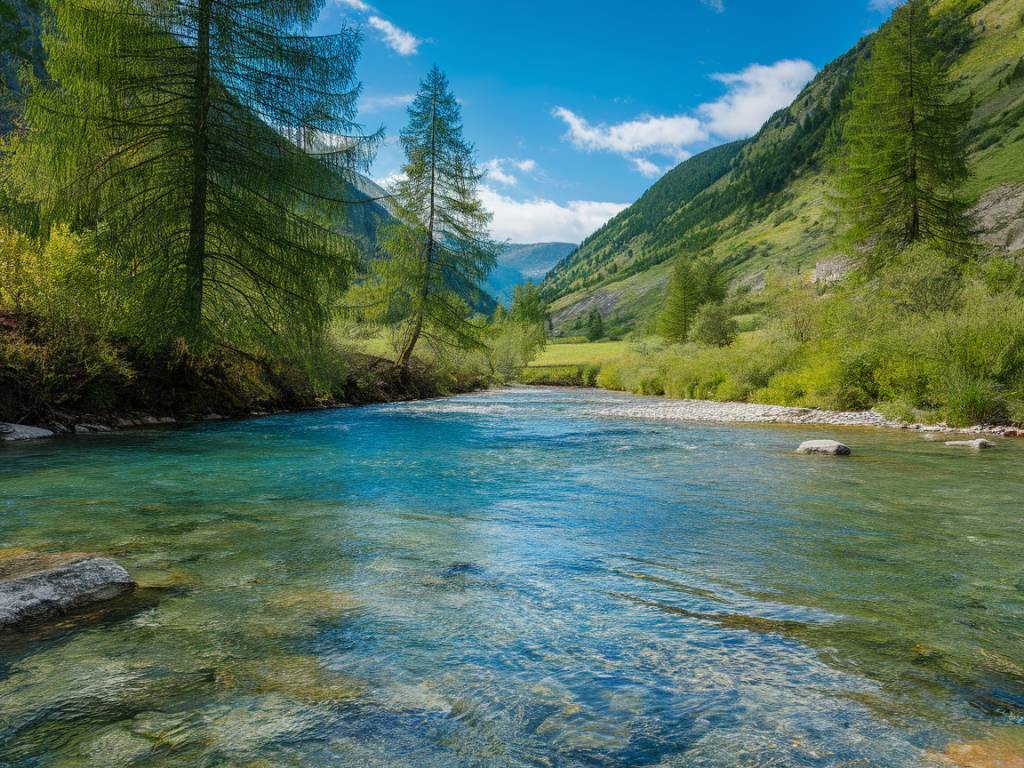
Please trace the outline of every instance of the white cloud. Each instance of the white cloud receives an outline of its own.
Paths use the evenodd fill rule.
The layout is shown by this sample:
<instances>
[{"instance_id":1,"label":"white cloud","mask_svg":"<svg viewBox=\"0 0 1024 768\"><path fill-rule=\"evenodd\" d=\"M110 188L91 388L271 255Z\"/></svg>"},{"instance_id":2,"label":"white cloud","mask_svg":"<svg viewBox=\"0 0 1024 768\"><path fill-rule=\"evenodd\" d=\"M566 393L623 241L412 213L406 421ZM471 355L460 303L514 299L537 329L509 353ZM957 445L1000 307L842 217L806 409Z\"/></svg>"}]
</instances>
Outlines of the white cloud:
<instances>
[{"instance_id":1,"label":"white cloud","mask_svg":"<svg viewBox=\"0 0 1024 768\"><path fill-rule=\"evenodd\" d=\"M683 152L683 146L706 140L708 136L698 119L683 115L669 117L645 115L633 120L609 126L604 124L593 125L584 118L563 107L557 107L552 113L567 124L568 130L566 136L577 148L589 150L603 150L625 155L641 152L654 152L673 156Z\"/></svg>"},{"instance_id":2,"label":"white cloud","mask_svg":"<svg viewBox=\"0 0 1024 768\"><path fill-rule=\"evenodd\" d=\"M387 191L392 191L395 186L408 178L404 172L400 171L396 171L385 175L385 176L372 179L376 184Z\"/></svg>"},{"instance_id":3,"label":"white cloud","mask_svg":"<svg viewBox=\"0 0 1024 768\"><path fill-rule=\"evenodd\" d=\"M483 167L487 174L486 178L490 181L506 186L514 186L518 183L518 179L513 175L503 170L504 160L496 158L483 164Z\"/></svg>"},{"instance_id":4,"label":"white cloud","mask_svg":"<svg viewBox=\"0 0 1024 768\"><path fill-rule=\"evenodd\" d=\"M902 4L903 0L870 0L869 7L871 10L884 13L892 10Z\"/></svg>"},{"instance_id":5,"label":"white cloud","mask_svg":"<svg viewBox=\"0 0 1024 768\"><path fill-rule=\"evenodd\" d=\"M537 162L532 159L495 158L486 162L482 166L487 173L488 180L507 186L514 186L518 184L518 178L507 169L511 167L523 173L531 173L537 169Z\"/></svg>"},{"instance_id":6,"label":"white cloud","mask_svg":"<svg viewBox=\"0 0 1024 768\"><path fill-rule=\"evenodd\" d=\"M624 156L637 171L647 176L656 176L672 166L661 167L650 157L660 156L678 163L692 156L689 147L714 139L737 139L755 134L774 112L790 104L816 72L812 64L803 60L783 60L769 66L754 64L737 73L716 74L711 77L727 86L727 92L718 100L699 106L694 114L667 116L644 115L632 120L612 125L596 124L564 107L556 107L552 114L565 123L568 129L564 137L579 149L590 151L606 151Z\"/></svg>"},{"instance_id":7,"label":"white cloud","mask_svg":"<svg viewBox=\"0 0 1024 768\"><path fill-rule=\"evenodd\" d=\"M487 186L481 186L480 193L483 203L494 215L491 225L492 236L499 240L508 240L521 243L558 241L578 243L628 206L624 204L588 201L570 201L565 206L548 199L515 200Z\"/></svg>"},{"instance_id":8,"label":"white cloud","mask_svg":"<svg viewBox=\"0 0 1024 768\"><path fill-rule=\"evenodd\" d=\"M643 157L631 157L630 160L636 170L645 176L652 178L660 176L663 172L661 166Z\"/></svg>"},{"instance_id":9,"label":"white cloud","mask_svg":"<svg viewBox=\"0 0 1024 768\"><path fill-rule=\"evenodd\" d=\"M754 64L737 73L717 74L712 77L728 86L728 92L718 100L700 106L697 111L703 118L707 131L719 137L729 139L741 138L754 134L774 112L790 104L806 84L814 77L816 70L809 62L802 60L783 60L769 66Z\"/></svg>"},{"instance_id":10,"label":"white cloud","mask_svg":"<svg viewBox=\"0 0 1024 768\"><path fill-rule=\"evenodd\" d=\"M724 0L700 0L703 4L711 8L717 12L720 13L724 12ZM361 0L354 0L355 2L359 2Z\"/></svg>"},{"instance_id":11,"label":"white cloud","mask_svg":"<svg viewBox=\"0 0 1024 768\"><path fill-rule=\"evenodd\" d=\"M419 47L423 41L406 31L398 27L391 22L376 15L371 15L368 19L368 25L380 32L385 43L397 53L403 56L417 55Z\"/></svg>"},{"instance_id":12,"label":"white cloud","mask_svg":"<svg viewBox=\"0 0 1024 768\"><path fill-rule=\"evenodd\" d=\"M368 13L372 11L372 7L362 0L335 0L338 4L349 7L359 12Z\"/></svg>"},{"instance_id":13,"label":"white cloud","mask_svg":"<svg viewBox=\"0 0 1024 768\"><path fill-rule=\"evenodd\" d=\"M404 107L410 104L416 97L412 94L396 94L392 95L363 96L360 102L360 108L362 112L375 112L392 108Z\"/></svg>"}]
</instances>

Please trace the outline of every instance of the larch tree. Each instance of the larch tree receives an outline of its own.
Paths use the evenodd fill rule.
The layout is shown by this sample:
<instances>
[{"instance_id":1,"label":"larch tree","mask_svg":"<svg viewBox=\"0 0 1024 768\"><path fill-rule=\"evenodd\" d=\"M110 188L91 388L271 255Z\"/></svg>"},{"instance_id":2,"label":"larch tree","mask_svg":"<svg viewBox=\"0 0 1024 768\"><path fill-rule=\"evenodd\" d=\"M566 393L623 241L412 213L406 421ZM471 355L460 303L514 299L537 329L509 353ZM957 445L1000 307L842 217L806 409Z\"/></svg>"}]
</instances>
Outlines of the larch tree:
<instances>
[{"instance_id":1,"label":"larch tree","mask_svg":"<svg viewBox=\"0 0 1024 768\"><path fill-rule=\"evenodd\" d=\"M357 257L354 246L332 225L343 212L344 179L370 156L376 136L364 136L355 122L359 85L354 72L361 38L353 28L317 38L307 34L324 0L50 0L52 16L44 37L49 78L25 77L26 98L18 132L9 143L5 179L10 194L36 203L42 223L64 221L94 233L102 250L115 260L138 336L156 346L181 337L193 351L214 344L254 348L264 345L314 343Z\"/></svg>"},{"instance_id":2,"label":"larch tree","mask_svg":"<svg viewBox=\"0 0 1024 768\"><path fill-rule=\"evenodd\" d=\"M910 0L898 8L878 35L870 58L863 65L851 95L851 107L843 125L841 145L836 159L835 200L842 230L841 245L867 248L875 265L902 249L918 242L935 241L953 256L969 252L972 240L967 207L959 191L969 175L967 160L967 130L971 112L970 99L954 99L954 86L934 44L928 5L924 0Z\"/></svg>"},{"instance_id":3,"label":"larch tree","mask_svg":"<svg viewBox=\"0 0 1024 768\"><path fill-rule=\"evenodd\" d=\"M706 259L696 259L685 255L677 259L668 287L660 316L657 321L657 330L660 335L673 342L680 343L685 342L689 337L695 316L699 308L706 302L722 300L725 293L720 271Z\"/></svg>"},{"instance_id":4,"label":"larch tree","mask_svg":"<svg viewBox=\"0 0 1024 768\"><path fill-rule=\"evenodd\" d=\"M397 367L406 369L421 338L443 347L471 349L482 346L481 325L472 321L468 299L477 294L496 262L496 248L487 231L491 217L479 198L478 187L482 177L473 159L473 147L463 139L461 109L444 74L435 66L421 83L416 97L408 109L409 123L400 135L406 159L402 178L395 187L394 204L398 222L382 228L380 242L383 257L376 262L374 289L388 316L398 322L400 328Z\"/></svg>"}]
</instances>

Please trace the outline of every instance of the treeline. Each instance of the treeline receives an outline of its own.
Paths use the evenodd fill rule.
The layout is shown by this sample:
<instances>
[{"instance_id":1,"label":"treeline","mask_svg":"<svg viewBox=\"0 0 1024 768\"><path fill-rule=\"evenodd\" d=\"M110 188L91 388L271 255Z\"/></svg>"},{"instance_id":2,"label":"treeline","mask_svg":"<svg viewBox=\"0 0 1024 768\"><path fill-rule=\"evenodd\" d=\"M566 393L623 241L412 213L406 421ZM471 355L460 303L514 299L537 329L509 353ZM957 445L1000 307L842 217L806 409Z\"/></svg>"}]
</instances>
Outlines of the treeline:
<instances>
[{"instance_id":1,"label":"treeline","mask_svg":"<svg viewBox=\"0 0 1024 768\"><path fill-rule=\"evenodd\" d=\"M133 407L200 411L409 394L475 386L488 376L487 354L495 332L470 307L495 260L471 145L463 139L459 104L437 67L423 81L400 139L406 156L402 182L389 192L390 222L380 227L374 257L367 260L346 225L362 205L380 203L357 191L358 172L366 169L383 134L366 131L357 123L359 31L350 27L322 37L308 34L323 0L260 0L244 4L181 0L153 5L132 0L50 0L42 43L47 67L22 66L13 98L14 128L3 141L0 237L0 420L48 419L58 409L75 411ZM359 353L348 337L376 333L398 340L392 363ZM144 381L166 381L172 393L152 403ZM5 42L24 48L17 34Z\"/></svg>"},{"instance_id":2,"label":"treeline","mask_svg":"<svg viewBox=\"0 0 1024 768\"><path fill-rule=\"evenodd\" d=\"M655 354L637 354L603 368L597 382L609 388L682 397L753 401L846 410L878 407L891 416L909 421L943 421L955 425L1024 420L1024 269L1018 261L987 253L978 241L964 191L970 176L972 98L958 89L949 74L950 50L969 46L964 23L951 23L948 14L934 15L927 0L909 0L894 12L858 65L827 158L832 190L829 202L837 222L836 247L851 274L834 286L774 277L760 294L747 290L727 296L713 283L717 266L704 257L680 256L656 328L667 343Z\"/></svg>"}]
</instances>

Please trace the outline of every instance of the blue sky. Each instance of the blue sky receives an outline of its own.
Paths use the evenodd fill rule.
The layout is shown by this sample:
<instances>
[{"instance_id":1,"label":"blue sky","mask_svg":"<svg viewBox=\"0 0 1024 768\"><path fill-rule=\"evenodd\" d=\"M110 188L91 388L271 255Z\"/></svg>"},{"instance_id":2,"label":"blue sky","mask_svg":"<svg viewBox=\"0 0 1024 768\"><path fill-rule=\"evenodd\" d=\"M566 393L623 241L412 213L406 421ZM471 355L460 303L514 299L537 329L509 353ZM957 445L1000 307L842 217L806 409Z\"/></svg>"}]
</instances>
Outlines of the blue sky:
<instances>
[{"instance_id":1,"label":"blue sky","mask_svg":"<svg viewBox=\"0 0 1024 768\"><path fill-rule=\"evenodd\" d=\"M716 144L752 134L774 110L786 105L813 74L882 22L897 0L555 0L520 0L516 2L457 0L328 0L315 31L327 34L346 22L366 29L359 74L364 86L360 117L367 128L385 127L391 140L381 150L371 174L380 181L399 171L403 159L394 140L405 121L404 108L425 73L434 62L446 72L462 104L466 137L476 145L478 162L490 171L482 195L494 214L494 236L518 242L556 240L579 241L639 195L678 161Z\"/></svg>"}]
</instances>

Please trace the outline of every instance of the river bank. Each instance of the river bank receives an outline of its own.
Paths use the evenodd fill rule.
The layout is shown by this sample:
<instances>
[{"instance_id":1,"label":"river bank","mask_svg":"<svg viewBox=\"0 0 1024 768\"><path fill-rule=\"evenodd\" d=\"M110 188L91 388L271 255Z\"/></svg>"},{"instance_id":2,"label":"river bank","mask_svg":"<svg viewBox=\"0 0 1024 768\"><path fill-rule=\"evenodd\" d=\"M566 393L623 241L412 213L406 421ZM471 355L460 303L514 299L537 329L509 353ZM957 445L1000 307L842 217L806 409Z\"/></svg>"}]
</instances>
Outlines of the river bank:
<instances>
[{"instance_id":1,"label":"river bank","mask_svg":"<svg viewBox=\"0 0 1024 768\"><path fill-rule=\"evenodd\" d=\"M864 427L917 431L922 433L991 435L1005 437L1024 437L1024 427L1004 425L977 425L963 428L951 427L945 424L911 423L890 419L875 410L859 411L836 411L753 403L698 400L680 400L631 394L622 396L622 405L609 405L603 408L603 415L611 417L648 419L652 420L713 423L817 425L815 426ZM556 385L529 385L530 388L577 389L608 393L605 389L580 387L560 387Z\"/></svg>"},{"instance_id":2,"label":"river bank","mask_svg":"<svg viewBox=\"0 0 1024 768\"><path fill-rule=\"evenodd\" d=\"M939 424L911 423L890 419L877 411L834 411L754 403L667 399L662 397L623 394L621 405L609 404L602 407L599 414L607 417L676 422L817 426L890 429L941 435L980 435L1024 439L1024 427L1008 425L978 425L962 428ZM134 428L251 418L362 405L398 402L412 402L459 393L434 391L420 383L404 392L393 387L371 392L364 390L347 402L329 400L315 405L306 404L226 415L214 412L183 417L143 413L97 416L67 415L65 421L44 426L12 424L0 421L0 442L52 437L58 434L79 434L102 433ZM553 385L523 385L523 389L562 389L609 393L604 389ZM500 388L496 391L514 392L515 388Z\"/></svg>"}]
</instances>

